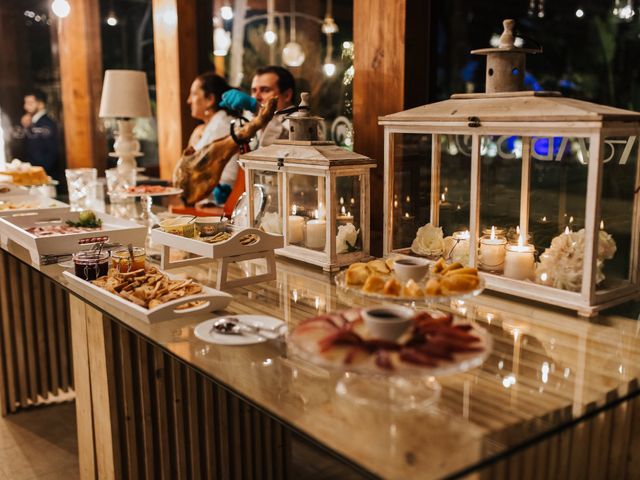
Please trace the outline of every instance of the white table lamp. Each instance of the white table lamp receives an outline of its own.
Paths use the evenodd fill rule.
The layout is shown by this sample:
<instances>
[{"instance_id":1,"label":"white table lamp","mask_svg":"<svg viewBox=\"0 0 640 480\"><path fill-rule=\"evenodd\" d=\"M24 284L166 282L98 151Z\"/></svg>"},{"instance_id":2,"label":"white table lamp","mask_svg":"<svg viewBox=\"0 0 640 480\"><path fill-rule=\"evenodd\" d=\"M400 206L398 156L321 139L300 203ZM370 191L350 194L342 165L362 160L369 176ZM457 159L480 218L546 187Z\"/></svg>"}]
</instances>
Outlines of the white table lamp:
<instances>
[{"instance_id":1,"label":"white table lamp","mask_svg":"<svg viewBox=\"0 0 640 480\"><path fill-rule=\"evenodd\" d=\"M146 73L142 71L128 70L107 70L105 73L99 114L99 118L116 118L118 123L118 134L114 146L114 152L108 155L118 158L117 169L123 173L136 169L136 162L135 158L143 155L140 151L140 145L133 135L133 123L130 119L151 116Z\"/></svg>"}]
</instances>

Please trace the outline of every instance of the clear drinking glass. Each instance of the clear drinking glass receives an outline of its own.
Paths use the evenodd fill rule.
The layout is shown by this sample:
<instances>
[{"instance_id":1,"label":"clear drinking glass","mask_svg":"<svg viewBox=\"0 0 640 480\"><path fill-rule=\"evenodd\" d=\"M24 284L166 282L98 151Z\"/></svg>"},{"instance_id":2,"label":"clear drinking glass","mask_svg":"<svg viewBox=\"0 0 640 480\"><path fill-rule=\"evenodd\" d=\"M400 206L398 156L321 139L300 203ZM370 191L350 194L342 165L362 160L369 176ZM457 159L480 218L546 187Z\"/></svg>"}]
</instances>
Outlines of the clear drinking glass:
<instances>
[{"instance_id":1,"label":"clear drinking glass","mask_svg":"<svg viewBox=\"0 0 640 480\"><path fill-rule=\"evenodd\" d=\"M67 181L70 205L72 210L81 210L90 209L96 198L97 170L94 168L78 168L76 169L66 169L65 172Z\"/></svg>"},{"instance_id":2,"label":"clear drinking glass","mask_svg":"<svg viewBox=\"0 0 640 480\"><path fill-rule=\"evenodd\" d=\"M124 196L121 193L136 185L136 170L130 170L122 172L115 168L111 169L105 170L105 174L107 183L107 190L111 203L115 203L134 202L133 198Z\"/></svg>"}]
</instances>

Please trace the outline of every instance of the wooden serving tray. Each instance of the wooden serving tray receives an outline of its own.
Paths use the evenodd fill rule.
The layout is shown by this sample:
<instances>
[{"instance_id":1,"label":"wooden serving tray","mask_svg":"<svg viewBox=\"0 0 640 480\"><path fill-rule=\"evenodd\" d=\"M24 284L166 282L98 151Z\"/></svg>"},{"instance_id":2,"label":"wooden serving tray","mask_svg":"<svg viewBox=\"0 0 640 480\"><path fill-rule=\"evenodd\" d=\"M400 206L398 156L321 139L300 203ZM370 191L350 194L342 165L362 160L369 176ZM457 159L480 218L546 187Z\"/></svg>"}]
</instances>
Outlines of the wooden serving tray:
<instances>
[{"instance_id":1,"label":"wooden serving tray","mask_svg":"<svg viewBox=\"0 0 640 480\"><path fill-rule=\"evenodd\" d=\"M164 303L152 309L142 307L77 276L73 272L66 271L62 273L73 286L75 290L84 294L89 298L93 297L114 304L125 313L137 319L150 324L177 318L195 313L208 312L225 309L233 298L230 294L202 285L203 290L201 294L191 295ZM181 310L177 310L178 306L195 301L203 301L204 304Z\"/></svg>"},{"instance_id":2,"label":"wooden serving tray","mask_svg":"<svg viewBox=\"0 0 640 480\"><path fill-rule=\"evenodd\" d=\"M284 239L282 235L274 235L252 228L233 230L232 237L225 241L213 244L207 243L198 239L189 238L167 233L159 229L152 229L151 238L153 242L162 246L161 269L166 269L195 264L217 259L221 261L217 279L217 288L221 289L237 287L253 283L272 280L276 278L274 249L284 247ZM267 273L235 280L228 280L227 277L229 264L263 257L267 263ZM181 250L197 255L197 258L175 261L170 261L171 249ZM251 245L243 245L239 239L252 233L259 239Z\"/></svg>"},{"instance_id":3,"label":"wooden serving tray","mask_svg":"<svg viewBox=\"0 0 640 480\"><path fill-rule=\"evenodd\" d=\"M103 242L128 244L143 247L145 243L147 228L132 221L118 218L102 213L96 212L96 216L102 220L103 224L102 229L88 232L64 234L46 237L38 237L26 231L27 228L38 226L56 225L65 224L66 220L77 221L80 212L66 212L55 214L43 211L28 215L16 215L0 218L0 242L5 249L12 242L19 245L28 250L33 263L39 266L42 255L61 255L73 253L77 251L91 249L94 244Z\"/></svg>"}]
</instances>

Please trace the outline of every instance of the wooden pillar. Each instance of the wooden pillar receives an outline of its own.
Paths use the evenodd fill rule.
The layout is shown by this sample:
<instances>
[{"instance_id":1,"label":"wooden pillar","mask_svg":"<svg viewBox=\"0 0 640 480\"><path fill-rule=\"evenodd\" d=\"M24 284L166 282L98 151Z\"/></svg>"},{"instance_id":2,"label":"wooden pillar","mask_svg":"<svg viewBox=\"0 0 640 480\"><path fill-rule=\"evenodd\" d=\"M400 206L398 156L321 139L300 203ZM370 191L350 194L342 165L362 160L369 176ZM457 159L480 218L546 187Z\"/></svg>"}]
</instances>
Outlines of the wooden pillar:
<instances>
[{"instance_id":1,"label":"wooden pillar","mask_svg":"<svg viewBox=\"0 0 640 480\"><path fill-rule=\"evenodd\" d=\"M354 0L354 65L355 71L353 96L355 151L376 160L378 167L372 171L371 188L371 212L383 212L384 137L382 127L378 127L378 117L400 111L411 106L427 103L428 93L433 87L429 65L433 59L428 56L433 29L427 27L431 22L432 2L420 0ZM372 253L379 256L382 252L383 219L381 214L373 214L371 220Z\"/></svg>"},{"instance_id":2,"label":"wooden pillar","mask_svg":"<svg viewBox=\"0 0 640 480\"><path fill-rule=\"evenodd\" d=\"M186 100L191 83L199 73L214 68L207 56L212 52L211 11L212 0L153 0L154 48L156 75L157 110L160 174L161 178L168 179L172 177L174 167L181 154L196 123L191 117Z\"/></svg>"},{"instance_id":3,"label":"wooden pillar","mask_svg":"<svg viewBox=\"0 0 640 480\"><path fill-rule=\"evenodd\" d=\"M58 26L60 69L64 122L64 131L67 168L91 167L104 168L107 156L106 141L99 127L98 115L103 75L100 33L100 9L98 0L69 0L71 7L70 13L66 18L56 19Z\"/></svg>"}]
</instances>

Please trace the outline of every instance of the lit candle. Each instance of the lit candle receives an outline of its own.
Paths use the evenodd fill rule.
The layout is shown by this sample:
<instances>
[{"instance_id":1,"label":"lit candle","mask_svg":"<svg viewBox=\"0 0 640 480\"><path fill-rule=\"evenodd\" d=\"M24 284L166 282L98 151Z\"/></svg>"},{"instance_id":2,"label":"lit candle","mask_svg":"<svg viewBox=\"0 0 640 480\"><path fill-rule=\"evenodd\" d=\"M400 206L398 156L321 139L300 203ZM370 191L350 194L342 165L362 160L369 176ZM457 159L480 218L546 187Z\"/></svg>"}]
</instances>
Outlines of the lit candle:
<instances>
[{"instance_id":1,"label":"lit candle","mask_svg":"<svg viewBox=\"0 0 640 480\"><path fill-rule=\"evenodd\" d=\"M495 237L499 237L504 236L504 229L499 227L492 226L491 228L487 228L482 231L483 235L487 235L488 236L492 235Z\"/></svg>"},{"instance_id":2,"label":"lit candle","mask_svg":"<svg viewBox=\"0 0 640 480\"><path fill-rule=\"evenodd\" d=\"M533 279L535 269L534 250L534 246L530 244L525 244L522 234L518 239L518 244L510 244L506 246L506 252L504 266L504 276L520 280Z\"/></svg>"},{"instance_id":3,"label":"lit candle","mask_svg":"<svg viewBox=\"0 0 640 480\"><path fill-rule=\"evenodd\" d=\"M604 222L605 221L601 220L600 225L600 230L604 230L605 229Z\"/></svg>"},{"instance_id":4,"label":"lit candle","mask_svg":"<svg viewBox=\"0 0 640 480\"><path fill-rule=\"evenodd\" d=\"M340 205L344 205L344 197L340 197L339 201L340 203Z\"/></svg>"},{"instance_id":5,"label":"lit candle","mask_svg":"<svg viewBox=\"0 0 640 480\"><path fill-rule=\"evenodd\" d=\"M306 224L306 247L314 249L324 249L325 245L326 237L326 221L319 219L315 219L313 220L309 220Z\"/></svg>"},{"instance_id":6,"label":"lit candle","mask_svg":"<svg viewBox=\"0 0 640 480\"><path fill-rule=\"evenodd\" d=\"M344 206L342 206L341 209L341 214L336 217L338 224L343 225L345 225L349 223L353 223L354 218L351 214L351 212L347 212Z\"/></svg>"},{"instance_id":7,"label":"lit candle","mask_svg":"<svg viewBox=\"0 0 640 480\"><path fill-rule=\"evenodd\" d=\"M499 272L503 271L506 251L505 247L507 242L505 237L503 236L496 235L497 231L495 226L491 226L490 235L482 237L480 243L480 250L479 254L480 268L487 271Z\"/></svg>"},{"instance_id":8,"label":"lit candle","mask_svg":"<svg viewBox=\"0 0 640 480\"><path fill-rule=\"evenodd\" d=\"M300 216L295 215L291 215L288 219L288 226L287 239L288 243L293 244L299 244L303 242L304 236L304 218Z\"/></svg>"}]
</instances>

